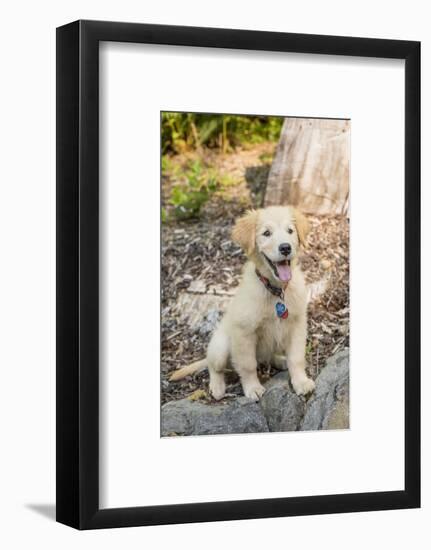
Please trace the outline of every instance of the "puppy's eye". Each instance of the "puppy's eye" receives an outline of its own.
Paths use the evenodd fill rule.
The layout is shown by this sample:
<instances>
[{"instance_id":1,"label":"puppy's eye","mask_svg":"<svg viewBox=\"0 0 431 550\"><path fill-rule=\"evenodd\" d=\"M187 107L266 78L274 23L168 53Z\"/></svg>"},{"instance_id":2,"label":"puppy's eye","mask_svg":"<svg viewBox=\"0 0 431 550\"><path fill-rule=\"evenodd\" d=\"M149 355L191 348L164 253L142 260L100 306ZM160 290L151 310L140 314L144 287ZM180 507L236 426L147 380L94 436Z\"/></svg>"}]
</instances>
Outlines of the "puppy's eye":
<instances>
[{"instance_id":1,"label":"puppy's eye","mask_svg":"<svg viewBox=\"0 0 431 550\"><path fill-rule=\"evenodd\" d=\"M289 227L287 231L290 235L291 234L293 233L293 229Z\"/></svg>"},{"instance_id":2,"label":"puppy's eye","mask_svg":"<svg viewBox=\"0 0 431 550\"><path fill-rule=\"evenodd\" d=\"M268 230L266 230L263 234L263 236L267 237L271 236L271 232Z\"/></svg>"}]
</instances>

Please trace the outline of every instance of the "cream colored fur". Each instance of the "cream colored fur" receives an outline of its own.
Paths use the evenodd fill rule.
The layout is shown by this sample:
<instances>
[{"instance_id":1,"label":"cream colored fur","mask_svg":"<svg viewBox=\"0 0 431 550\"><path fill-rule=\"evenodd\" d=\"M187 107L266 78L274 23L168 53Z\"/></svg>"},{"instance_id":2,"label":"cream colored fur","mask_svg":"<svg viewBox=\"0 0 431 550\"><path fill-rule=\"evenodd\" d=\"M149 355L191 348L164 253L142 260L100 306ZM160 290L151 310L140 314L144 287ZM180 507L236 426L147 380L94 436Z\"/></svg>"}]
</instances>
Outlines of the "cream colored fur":
<instances>
[{"instance_id":1,"label":"cream colored fur","mask_svg":"<svg viewBox=\"0 0 431 550\"><path fill-rule=\"evenodd\" d=\"M242 280L209 344L206 358L176 371L171 375L171 380L178 380L208 366L210 378L210 390L215 399L221 399L225 393L224 371L229 360L240 376L244 393L247 397L257 400L263 395L264 389L257 376L257 363L272 363L276 354L285 355L292 385L298 395L306 394L314 390L314 383L305 373L305 351L307 331L307 290L303 274L297 261L298 247L305 244L308 227L306 220L298 210L289 206L275 206L249 212L237 221L232 232L233 240L242 246L249 259L244 268ZM267 259L273 262L281 261L284 257L280 255L279 246L283 242L291 245L290 263L292 276L287 285L277 277ZM275 312L275 303L280 300L268 291L256 275L256 267L273 285L283 288L289 315L287 319L279 319Z\"/></svg>"}]
</instances>

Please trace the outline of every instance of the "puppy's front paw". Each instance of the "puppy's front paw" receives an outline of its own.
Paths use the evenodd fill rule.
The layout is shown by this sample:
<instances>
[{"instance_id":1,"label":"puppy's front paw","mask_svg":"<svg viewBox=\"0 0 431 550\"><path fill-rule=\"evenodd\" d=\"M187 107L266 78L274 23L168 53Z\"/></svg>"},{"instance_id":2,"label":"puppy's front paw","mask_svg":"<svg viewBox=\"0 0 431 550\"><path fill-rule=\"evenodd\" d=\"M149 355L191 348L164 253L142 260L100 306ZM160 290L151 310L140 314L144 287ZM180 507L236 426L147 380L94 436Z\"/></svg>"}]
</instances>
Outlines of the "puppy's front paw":
<instances>
[{"instance_id":1,"label":"puppy's front paw","mask_svg":"<svg viewBox=\"0 0 431 550\"><path fill-rule=\"evenodd\" d=\"M210 392L214 398L215 400L219 400L223 398L225 394L225 383L223 379L213 379L212 381L211 379L209 386Z\"/></svg>"},{"instance_id":2,"label":"puppy's front paw","mask_svg":"<svg viewBox=\"0 0 431 550\"><path fill-rule=\"evenodd\" d=\"M304 375L303 377L297 378L292 378L292 385L294 390L297 395L305 395L312 392L315 388L315 384L313 380Z\"/></svg>"},{"instance_id":3,"label":"puppy's front paw","mask_svg":"<svg viewBox=\"0 0 431 550\"><path fill-rule=\"evenodd\" d=\"M243 388L245 396L255 401L259 401L260 397L261 398L265 391L265 389L259 382L255 382L255 383L246 384L245 383Z\"/></svg>"}]
</instances>

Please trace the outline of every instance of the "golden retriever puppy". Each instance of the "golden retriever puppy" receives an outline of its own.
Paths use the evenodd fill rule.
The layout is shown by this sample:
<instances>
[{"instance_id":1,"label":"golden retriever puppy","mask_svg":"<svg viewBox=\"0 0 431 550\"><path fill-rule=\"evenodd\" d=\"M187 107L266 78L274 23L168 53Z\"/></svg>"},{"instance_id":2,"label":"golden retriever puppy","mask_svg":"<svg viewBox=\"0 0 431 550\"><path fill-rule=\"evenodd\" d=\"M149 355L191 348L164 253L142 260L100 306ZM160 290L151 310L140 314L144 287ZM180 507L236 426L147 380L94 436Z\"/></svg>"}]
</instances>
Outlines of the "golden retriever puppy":
<instances>
[{"instance_id":1,"label":"golden retriever puppy","mask_svg":"<svg viewBox=\"0 0 431 550\"><path fill-rule=\"evenodd\" d=\"M299 396L312 392L316 384L306 375L305 351L307 331L307 291L303 274L298 263L298 248L305 243L308 227L305 217L292 206L272 206L264 209L249 212L237 221L233 229L232 238L243 248L249 259L244 268L242 280L222 320L213 334L208 347L206 358L176 371L171 375L171 380L178 380L189 374L208 368L210 377L210 391L216 400L222 399L225 393L224 371L229 360L239 375L245 396L258 401L265 391L257 376L257 364L278 361L274 356L285 355L293 389Z\"/></svg>"}]
</instances>

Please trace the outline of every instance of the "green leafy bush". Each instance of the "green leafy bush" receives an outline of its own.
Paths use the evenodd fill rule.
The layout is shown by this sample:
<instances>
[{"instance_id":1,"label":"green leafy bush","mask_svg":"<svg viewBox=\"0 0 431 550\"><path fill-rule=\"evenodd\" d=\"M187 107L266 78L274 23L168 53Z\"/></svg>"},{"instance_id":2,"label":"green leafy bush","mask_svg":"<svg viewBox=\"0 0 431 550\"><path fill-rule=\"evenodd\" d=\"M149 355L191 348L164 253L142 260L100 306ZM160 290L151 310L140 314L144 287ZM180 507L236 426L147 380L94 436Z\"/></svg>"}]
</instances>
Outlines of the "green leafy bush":
<instances>
[{"instance_id":1,"label":"green leafy bush","mask_svg":"<svg viewBox=\"0 0 431 550\"><path fill-rule=\"evenodd\" d=\"M173 212L176 218L181 219L186 219L198 217L202 207L209 199L212 193L216 192L217 186L217 182L215 178L205 171L201 162L198 159L191 164L189 168L185 173L185 181L181 184L173 185L169 202L174 206Z\"/></svg>"},{"instance_id":2,"label":"green leafy bush","mask_svg":"<svg viewBox=\"0 0 431 550\"><path fill-rule=\"evenodd\" d=\"M188 149L203 147L216 147L226 152L239 145L247 143L259 143L263 141L275 141L279 140L283 117L210 114L163 112L161 122L162 144L162 153L168 152L181 153Z\"/></svg>"}]
</instances>

